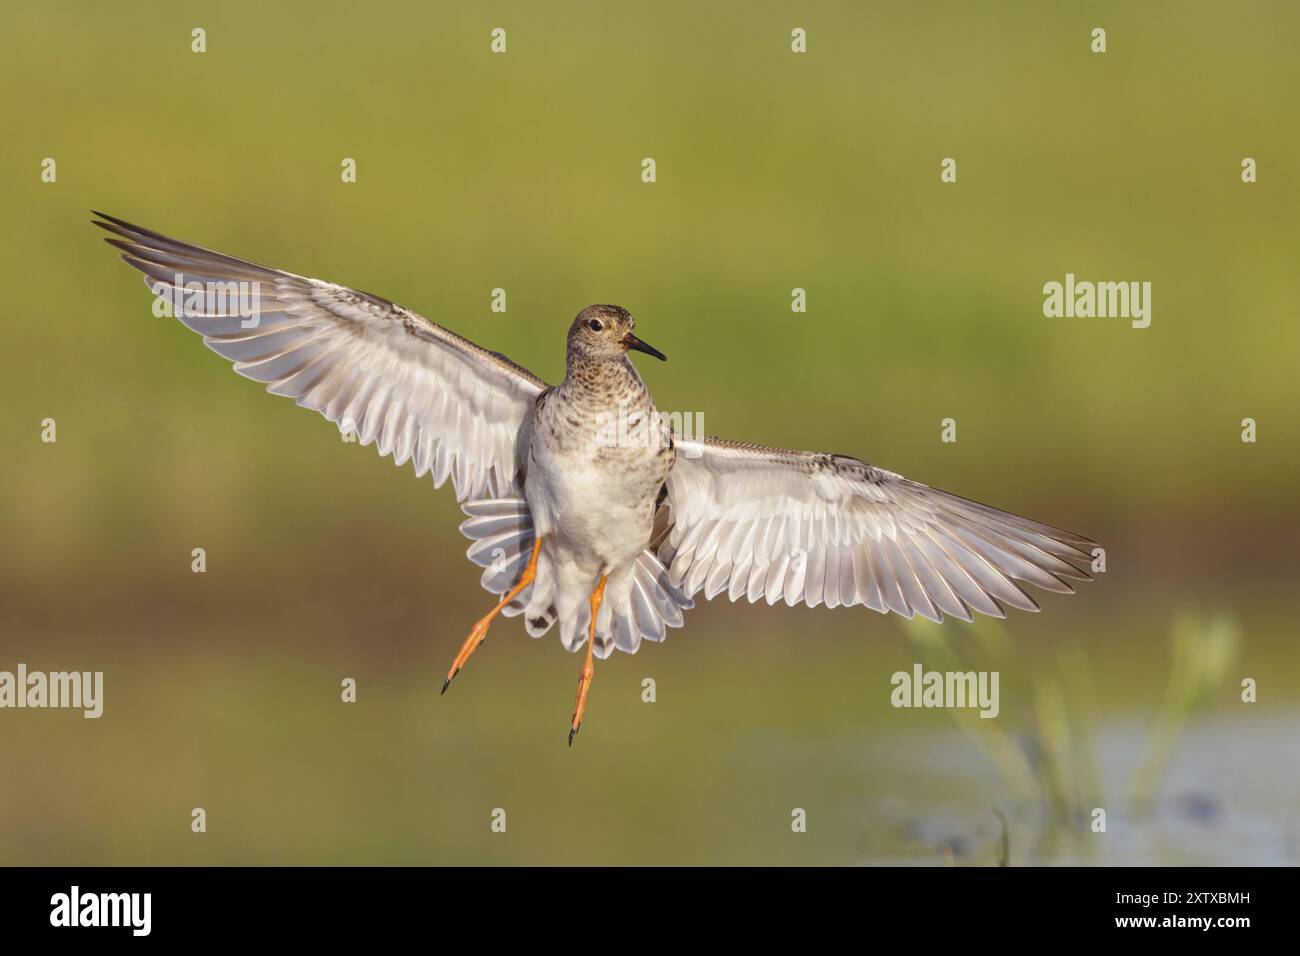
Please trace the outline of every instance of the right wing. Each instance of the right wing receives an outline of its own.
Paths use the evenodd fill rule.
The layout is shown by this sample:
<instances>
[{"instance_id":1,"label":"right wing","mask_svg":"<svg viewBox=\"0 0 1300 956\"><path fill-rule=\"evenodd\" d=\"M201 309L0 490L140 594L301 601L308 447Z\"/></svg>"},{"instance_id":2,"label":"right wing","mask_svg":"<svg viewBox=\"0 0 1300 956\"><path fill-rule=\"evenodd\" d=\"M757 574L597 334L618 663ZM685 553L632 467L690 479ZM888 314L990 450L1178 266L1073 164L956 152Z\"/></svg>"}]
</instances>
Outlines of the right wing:
<instances>
[{"instance_id":1,"label":"right wing","mask_svg":"<svg viewBox=\"0 0 1300 956\"><path fill-rule=\"evenodd\" d=\"M258 314L256 327L244 328L245 320L226 298L207 298L177 317L202 336L205 344L232 362L237 373L267 384L270 392L288 397L356 433L362 446L375 442L379 452L400 466L412 459L418 477L430 471L438 488L451 476L458 500L520 495L528 423L534 402L547 385L529 371L389 301L364 292L262 266L173 239L98 212L95 224L118 237L105 240L122 251L122 259L143 273L151 290L187 304L186 283L200 282L207 289L256 282Z\"/></svg>"}]
</instances>

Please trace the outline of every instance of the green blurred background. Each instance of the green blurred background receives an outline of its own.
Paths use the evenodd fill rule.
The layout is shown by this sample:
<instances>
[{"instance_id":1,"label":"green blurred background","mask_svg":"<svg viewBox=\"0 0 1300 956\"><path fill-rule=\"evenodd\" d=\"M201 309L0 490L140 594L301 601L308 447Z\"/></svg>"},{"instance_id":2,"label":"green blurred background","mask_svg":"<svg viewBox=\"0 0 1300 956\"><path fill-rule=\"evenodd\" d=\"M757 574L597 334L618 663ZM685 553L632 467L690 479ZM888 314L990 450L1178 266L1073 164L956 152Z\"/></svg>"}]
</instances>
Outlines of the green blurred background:
<instances>
[{"instance_id":1,"label":"green blurred background","mask_svg":"<svg viewBox=\"0 0 1300 956\"><path fill-rule=\"evenodd\" d=\"M1300 189L1300 9L1289 3L817 3L496 4L9 3L0 42L7 319L0 397L0 668L104 670L106 714L96 722L67 711L0 711L0 863L676 863L1295 862L1300 854L1300 651L1294 638ZM936 635L870 612L700 603L668 641L599 664L583 735L565 747L578 659L504 621L444 699L440 680L471 622L490 605L464 555L453 494L340 439L336 427L240 378L177 322L152 317L148 292L88 225L91 207L242 257L377 292L559 381L566 324L588 302L620 302L670 363L640 363L662 409L703 413L709 434L851 454L938 486L1093 536L1109 549L1102 579L1000 627L949 623ZM1004 673L997 731L889 704L891 673L951 656ZM1043 317L1041 286L1070 272L1082 279L1152 281L1153 323ZM1110 812L1107 834L1089 832L1093 806ZM489 53L491 28L508 30L508 53ZM791 288L808 290L808 314L790 313ZM190 833L190 808L207 809L208 833ZM1259 681L1259 703L1239 702L1244 676ZM944 156L958 159L958 183L939 183ZM358 703L339 702L340 680L357 678ZM942 418L958 419L958 443L939 442ZM1094 26L1108 29L1108 53L1089 52ZM1258 160L1259 183L1240 182L1244 156ZM342 158L357 159L358 183L340 183ZM807 29L808 53L790 52L792 28ZM207 549L208 573L190 572L192 548ZM507 289L508 313L488 310L493 288ZM40 182L42 158L57 159L57 183ZM1245 416L1258 421L1258 443L1239 440ZM207 30L207 53L190 52L192 28ZM57 419L57 444L39 441L45 417ZM807 810L807 833L791 833L792 808ZM640 181L645 156L657 160L657 183ZM656 678L657 702L640 701L643 678ZM496 807L507 810L507 833L488 829Z\"/></svg>"}]
</instances>

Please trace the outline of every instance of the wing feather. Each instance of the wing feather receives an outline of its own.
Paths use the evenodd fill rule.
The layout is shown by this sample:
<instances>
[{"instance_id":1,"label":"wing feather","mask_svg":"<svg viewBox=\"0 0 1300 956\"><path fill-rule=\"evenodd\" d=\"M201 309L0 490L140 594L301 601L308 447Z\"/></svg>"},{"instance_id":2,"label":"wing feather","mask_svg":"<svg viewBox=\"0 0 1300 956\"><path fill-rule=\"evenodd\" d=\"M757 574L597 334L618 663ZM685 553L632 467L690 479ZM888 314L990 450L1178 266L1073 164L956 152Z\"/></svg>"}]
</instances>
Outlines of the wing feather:
<instances>
[{"instance_id":1,"label":"wing feather","mask_svg":"<svg viewBox=\"0 0 1300 956\"><path fill-rule=\"evenodd\" d=\"M1004 618L1006 606L1032 611L1039 608L1020 583L1067 594L1073 591L1070 580L1089 580L1092 540L938 490L846 456L771 448L716 439L676 439L677 461L667 483L666 508L671 522L659 551L673 581L691 596L703 589L709 598L725 592L730 599L832 607L862 604L875 610L941 621L946 615L970 621L975 612Z\"/></svg>"},{"instance_id":2,"label":"wing feather","mask_svg":"<svg viewBox=\"0 0 1300 956\"><path fill-rule=\"evenodd\" d=\"M183 305L177 317L244 376L266 384L268 390L318 412L401 466L412 461L418 476L431 472L437 487L451 477L459 500L520 495L526 432L535 400L548 386L525 369L388 300L364 292L270 268L177 240L98 212L95 224L111 234L106 240L120 251L122 259L143 273L151 291ZM231 303L229 294L190 296L197 282L205 290L228 289L232 283L248 283L255 316Z\"/></svg>"}]
</instances>

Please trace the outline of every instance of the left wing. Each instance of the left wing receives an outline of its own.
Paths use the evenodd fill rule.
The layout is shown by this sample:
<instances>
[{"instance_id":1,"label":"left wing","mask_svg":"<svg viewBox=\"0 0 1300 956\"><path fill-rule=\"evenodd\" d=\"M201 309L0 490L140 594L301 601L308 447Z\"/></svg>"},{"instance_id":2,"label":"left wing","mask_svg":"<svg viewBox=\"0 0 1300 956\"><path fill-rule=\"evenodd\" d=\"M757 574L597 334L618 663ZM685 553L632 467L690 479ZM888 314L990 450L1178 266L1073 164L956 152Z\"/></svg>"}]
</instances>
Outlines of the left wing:
<instances>
[{"instance_id":1,"label":"left wing","mask_svg":"<svg viewBox=\"0 0 1300 956\"><path fill-rule=\"evenodd\" d=\"M852 458L833 454L779 449L714 439L676 439L677 460L666 484L666 506L671 527L658 551L673 581L691 596L703 589L708 599L725 591L733 602L739 598L833 606L863 604L877 611L942 620L944 614L970 621L974 611L1005 618L1004 605L1036 612L1038 605L1017 582L1025 582L1050 591L1073 593L1067 579L1088 580L1092 540L946 493Z\"/></svg>"}]
</instances>

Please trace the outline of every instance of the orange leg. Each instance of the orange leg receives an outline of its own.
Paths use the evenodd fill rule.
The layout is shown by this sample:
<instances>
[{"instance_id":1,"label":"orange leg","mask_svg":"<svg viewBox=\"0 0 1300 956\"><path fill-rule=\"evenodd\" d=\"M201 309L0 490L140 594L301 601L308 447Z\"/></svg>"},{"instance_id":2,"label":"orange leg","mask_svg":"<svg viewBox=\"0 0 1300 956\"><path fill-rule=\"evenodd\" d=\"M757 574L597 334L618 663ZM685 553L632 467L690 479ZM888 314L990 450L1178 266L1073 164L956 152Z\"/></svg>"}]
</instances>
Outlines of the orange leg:
<instances>
[{"instance_id":1,"label":"orange leg","mask_svg":"<svg viewBox=\"0 0 1300 956\"><path fill-rule=\"evenodd\" d=\"M518 583L505 595L497 606L476 622L448 671L442 690L444 694L449 685L481 643L485 639L491 622L527 585L534 581L542 539L541 535L535 540L529 561Z\"/></svg>"},{"instance_id":2,"label":"orange leg","mask_svg":"<svg viewBox=\"0 0 1300 956\"><path fill-rule=\"evenodd\" d=\"M603 599L607 576L602 576L597 587L590 596L591 614L585 664L581 670L575 712L572 718L569 739L570 746L581 725L585 709L588 692L594 676L594 640L597 618Z\"/></svg>"}]
</instances>

